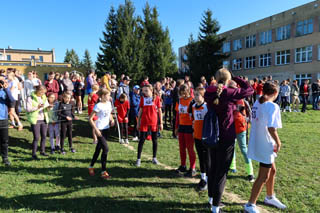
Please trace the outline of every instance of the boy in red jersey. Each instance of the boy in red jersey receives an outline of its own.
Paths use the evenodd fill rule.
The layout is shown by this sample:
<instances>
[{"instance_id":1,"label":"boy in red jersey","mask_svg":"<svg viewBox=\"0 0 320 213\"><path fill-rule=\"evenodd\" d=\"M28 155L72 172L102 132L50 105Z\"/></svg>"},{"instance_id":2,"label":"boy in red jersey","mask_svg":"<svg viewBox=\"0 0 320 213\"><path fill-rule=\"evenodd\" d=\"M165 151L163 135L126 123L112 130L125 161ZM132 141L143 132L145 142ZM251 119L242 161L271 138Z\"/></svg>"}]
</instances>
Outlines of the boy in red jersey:
<instances>
[{"instance_id":1,"label":"boy in red jersey","mask_svg":"<svg viewBox=\"0 0 320 213\"><path fill-rule=\"evenodd\" d=\"M130 109L130 105L126 94L124 93L123 92L115 102L115 106L117 109L117 117L119 122L121 135L120 144L129 144L128 137L128 118Z\"/></svg>"}]
</instances>

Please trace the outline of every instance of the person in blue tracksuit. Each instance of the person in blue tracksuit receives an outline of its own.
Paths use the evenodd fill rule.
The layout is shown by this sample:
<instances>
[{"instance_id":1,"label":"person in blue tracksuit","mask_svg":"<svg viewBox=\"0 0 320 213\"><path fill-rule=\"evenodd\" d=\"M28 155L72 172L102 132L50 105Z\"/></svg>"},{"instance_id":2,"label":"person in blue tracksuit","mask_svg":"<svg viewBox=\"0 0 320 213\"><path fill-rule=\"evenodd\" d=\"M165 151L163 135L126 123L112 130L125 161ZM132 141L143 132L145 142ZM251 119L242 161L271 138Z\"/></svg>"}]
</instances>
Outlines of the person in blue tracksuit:
<instances>
[{"instance_id":1,"label":"person in blue tracksuit","mask_svg":"<svg viewBox=\"0 0 320 213\"><path fill-rule=\"evenodd\" d=\"M133 121L134 125L133 134L133 141L138 141L139 131L138 133L136 126L137 128L137 119L139 110L140 98L140 87L137 85L136 84L133 88L133 91L131 91L130 96L130 120Z\"/></svg>"}]
</instances>

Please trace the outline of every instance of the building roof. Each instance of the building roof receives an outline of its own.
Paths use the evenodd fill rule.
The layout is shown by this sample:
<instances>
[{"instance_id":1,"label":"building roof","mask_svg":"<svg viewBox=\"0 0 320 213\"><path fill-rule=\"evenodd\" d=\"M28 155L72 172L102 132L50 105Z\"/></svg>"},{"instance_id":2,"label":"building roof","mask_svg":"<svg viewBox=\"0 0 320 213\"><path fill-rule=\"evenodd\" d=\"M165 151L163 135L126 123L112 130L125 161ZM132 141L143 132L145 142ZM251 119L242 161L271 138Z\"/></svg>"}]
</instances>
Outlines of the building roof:
<instances>
[{"instance_id":1,"label":"building roof","mask_svg":"<svg viewBox=\"0 0 320 213\"><path fill-rule=\"evenodd\" d=\"M19 49L4 48L0 48L0 52L2 52L3 53L5 49L6 54L7 53L11 53L9 52L14 53L12 52L17 53L53 53L53 50L47 51L49 50L39 50L41 49L35 50Z\"/></svg>"}]
</instances>

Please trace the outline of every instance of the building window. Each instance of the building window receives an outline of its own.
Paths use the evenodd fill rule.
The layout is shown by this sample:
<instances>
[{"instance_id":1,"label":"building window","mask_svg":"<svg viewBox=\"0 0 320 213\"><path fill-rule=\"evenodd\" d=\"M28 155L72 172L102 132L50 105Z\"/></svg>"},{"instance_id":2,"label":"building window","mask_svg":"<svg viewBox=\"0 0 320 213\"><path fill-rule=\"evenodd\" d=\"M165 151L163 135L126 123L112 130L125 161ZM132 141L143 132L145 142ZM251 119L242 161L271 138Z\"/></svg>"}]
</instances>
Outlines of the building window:
<instances>
[{"instance_id":1,"label":"building window","mask_svg":"<svg viewBox=\"0 0 320 213\"><path fill-rule=\"evenodd\" d=\"M224 53L230 52L230 41L228 42L224 42L223 45L223 53Z\"/></svg>"},{"instance_id":2,"label":"building window","mask_svg":"<svg viewBox=\"0 0 320 213\"><path fill-rule=\"evenodd\" d=\"M272 42L272 30L267 30L269 31L261 32L260 35L260 45L264 45Z\"/></svg>"},{"instance_id":3,"label":"building window","mask_svg":"<svg viewBox=\"0 0 320 213\"><path fill-rule=\"evenodd\" d=\"M295 58L295 62L298 63L311 62L312 60L312 46L307 46L309 47L297 48L296 51Z\"/></svg>"},{"instance_id":4,"label":"building window","mask_svg":"<svg viewBox=\"0 0 320 213\"><path fill-rule=\"evenodd\" d=\"M230 62L227 60L225 61L223 61L223 67L228 69L229 67Z\"/></svg>"},{"instance_id":5,"label":"building window","mask_svg":"<svg viewBox=\"0 0 320 213\"><path fill-rule=\"evenodd\" d=\"M256 35L249 35L251 36L247 36L246 38L246 42L245 45L246 43L246 48L251 48L256 46Z\"/></svg>"},{"instance_id":6,"label":"building window","mask_svg":"<svg viewBox=\"0 0 320 213\"><path fill-rule=\"evenodd\" d=\"M7 55L7 61L11 61L11 55Z\"/></svg>"},{"instance_id":7,"label":"building window","mask_svg":"<svg viewBox=\"0 0 320 213\"><path fill-rule=\"evenodd\" d=\"M255 56L250 56L252 57L246 57L245 60L245 69L252 69L256 67L256 66L255 62L256 58Z\"/></svg>"},{"instance_id":8,"label":"building window","mask_svg":"<svg viewBox=\"0 0 320 213\"><path fill-rule=\"evenodd\" d=\"M297 23L296 32L296 36L302 36L304 35L313 33L313 19L307 19L309 20L300 21Z\"/></svg>"},{"instance_id":9,"label":"building window","mask_svg":"<svg viewBox=\"0 0 320 213\"><path fill-rule=\"evenodd\" d=\"M304 81L305 80L311 80L312 79L312 75L310 74L298 74L296 75L295 76L295 80L299 81L298 82L298 85L301 85Z\"/></svg>"},{"instance_id":10,"label":"building window","mask_svg":"<svg viewBox=\"0 0 320 213\"><path fill-rule=\"evenodd\" d=\"M291 25L289 24L290 25L283 26L276 29L276 40L279 41L289 39L291 35Z\"/></svg>"},{"instance_id":11,"label":"building window","mask_svg":"<svg viewBox=\"0 0 320 213\"><path fill-rule=\"evenodd\" d=\"M4 56L1 52L0 55L0 60L4 60Z\"/></svg>"},{"instance_id":12,"label":"building window","mask_svg":"<svg viewBox=\"0 0 320 213\"><path fill-rule=\"evenodd\" d=\"M260 55L259 60L259 66L262 67L267 67L271 66L271 53L267 53L269 54L264 54Z\"/></svg>"},{"instance_id":13,"label":"building window","mask_svg":"<svg viewBox=\"0 0 320 213\"><path fill-rule=\"evenodd\" d=\"M276 65L283 65L290 64L290 50L286 50L284 51L280 51L276 52L276 57L275 55L276 61Z\"/></svg>"},{"instance_id":14,"label":"building window","mask_svg":"<svg viewBox=\"0 0 320 213\"><path fill-rule=\"evenodd\" d=\"M242 59L240 58L238 59L236 59L232 60L232 70L241 70L242 66Z\"/></svg>"},{"instance_id":15,"label":"building window","mask_svg":"<svg viewBox=\"0 0 320 213\"><path fill-rule=\"evenodd\" d=\"M31 60L35 60L35 56L31 56Z\"/></svg>"},{"instance_id":16,"label":"building window","mask_svg":"<svg viewBox=\"0 0 320 213\"><path fill-rule=\"evenodd\" d=\"M243 49L242 48L242 44L241 39L236 39L238 40L234 40L233 43L233 50L236 51Z\"/></svg>"},{"instance_id":17,"label":"building window","mask_svg":"<svg viewBox=\"0 0 320 213\"><path fill-rule=\"evenodd\" d=\"M320 60L320 45L318 45L318 60Z\"/></svg>"},{"instance_id":18,"label":"building window","mask_svg":"<svg viewBox=\"0 0 320 213\"><path fill-rule=\"evenodd\" d=\"M43 56L39 56L39 61L42 62L43 62Z\"/></svg>"}]
</instances>

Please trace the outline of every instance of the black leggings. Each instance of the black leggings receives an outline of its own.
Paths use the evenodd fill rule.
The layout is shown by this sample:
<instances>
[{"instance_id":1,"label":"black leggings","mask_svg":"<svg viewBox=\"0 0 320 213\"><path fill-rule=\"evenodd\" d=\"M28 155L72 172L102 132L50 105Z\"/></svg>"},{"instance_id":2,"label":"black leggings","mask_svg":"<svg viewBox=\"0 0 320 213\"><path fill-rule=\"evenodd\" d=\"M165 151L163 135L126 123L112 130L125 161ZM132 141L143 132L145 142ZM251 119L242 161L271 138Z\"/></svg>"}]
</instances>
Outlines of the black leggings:
<instances>
[{"instance_id":1,"label":"black leggings","mask_svg":"<svg viewBox=\"0 0 320 213\"><path fill-rule=\"evenodd\" d=\"M0 120L0 145L1 155L3 159L7 159L8 157L8 143L9 139L8 132L8 120Z\"/></svg>"},{"instance_id":2,"label":"black leggings","mask_svg":"<svg viewBox=\"0 0 320 213\"><path fill-rule=\"evenodd\" d=\"M282 96L281 99L281 108L285 110L287 106L291 105L288 103L288 97Z\"/></svg>"},{"instance_id":3,"label":"black leggings","mask_svg":"<svg viewBox=\"0 0 320 213\"><path fill-rule=\"evenodd\" d=\"M164 124L166 125L167 121L167 117L169 117L169 124L171 121L171 117L172 119L171 114L172 114L171 111L171 105L165 105L165 120Z\"/></svg>"},{"instance_id":4,"label":"black leggings","mask_svg":"<svg viewBox=\"0 0 320 213\"><path fill-rule=\"evenodd\" d=\"M200 168L201 173L206 173L208 177L208 169L210 162L209 163L208 149L203 145L203 141L198 139L194 139L195 143L195 145L199 160Z\"/></svg>"},{"instance_id":5,"label":"black leggings","mask_svg":"<svg viewBox=\"0 0 320 213\"><path fill-rule=\"evenodd\" d=\"M173 114L172 127L173 125L172 132L172 136L176 137L175 132L176 118L176 112L174 108L173 110Z\"/></svg>"},{"instance_id":6,"label":"black leggings","mask_svg":"<svg viewBox=\"0 0 320 213\"><path fill-rule=\"evenodd\" d=\"M132 119L134 123L134 127L133 131L132 135L133 133L133 137L139 137L139 131L137 129L137 119L138 118L134 117Z\"/></svg>"},{"instance_id":7,"label":"black leggings","mask_svg":"<svg viewBox=\"0 0 320 213\"><path fill-rule=\"evenodd\" d=\"M38 142L41 135L41 144L40 142L41 152L44 153L45 151L45 146L47 131L47 127L48 127L44 120L38 120L36 124L32 124L31 127L31 128L33 135L32 151L32 155L36 155L38 146Z\"/></svg>"},{"instance_id":8,"label":"black leggings","mask_svg":"<svg viewBox=\"0 0 320 213\"><path fill-rule=\"evenodd\" d=\"M218 147L209 149L209 161L212 163L209 165L208 182L208 195L213 198L213 205L215 206L219 206L225 186L226 181L228 172L232 161L234 150L234 145L235 141L230 142L226 141L220 141Z\"/></svg>"},{"instance_id":9,"label":"black leggings","mask_svg":"<svg viewBox=\"0 0 320 213\"><path fill-rule=\"evenodd\" d=\"M60 140L61 150L65 149L64 148L64 141L67 136L68 136L69 148L72 148L72 121L63 121L65 122L61 122L61 129Z\"/></svg>"},{"instance_id":10,"label":"black leggings","mask_svg":"<svg viewBox=\"0 0 320 213\"><path fill-rule=\"evenodd\" d=\"M138 146L138 150L137 159L141 159L141 155L144 143L146 138L148 134L148 132L140 132L140 138ZM157 132L152 132L151 135L152 135L153 151L153 158L156 158L157 152Z\"/></svg>"},{"instance_id":11,"label":"black leggings","mask_svg":"<svg viewBox=\"0 0 320 213\"><path fill-rule=\"evenodd\" d=\"M106 130L100 130L102 135L102 137L98 137L98 141L90 166L93 167L99 156L101 150L102 150L101 159L101 161L102 171L106 171L106 167L107 155L109 150L107 142L108 137L109 133L109 129L104 129Z\"/></svg>"},{"instance_id":12,"label":"black leggings","mask_svg":"<svg viewBox=\"0 0 320 213\"><path fill-rule=\"evenodd\" d=\"M124 139L128 139L128 123L119 123L120 127L121 138Z\"/></svg>"}]
</instances>

